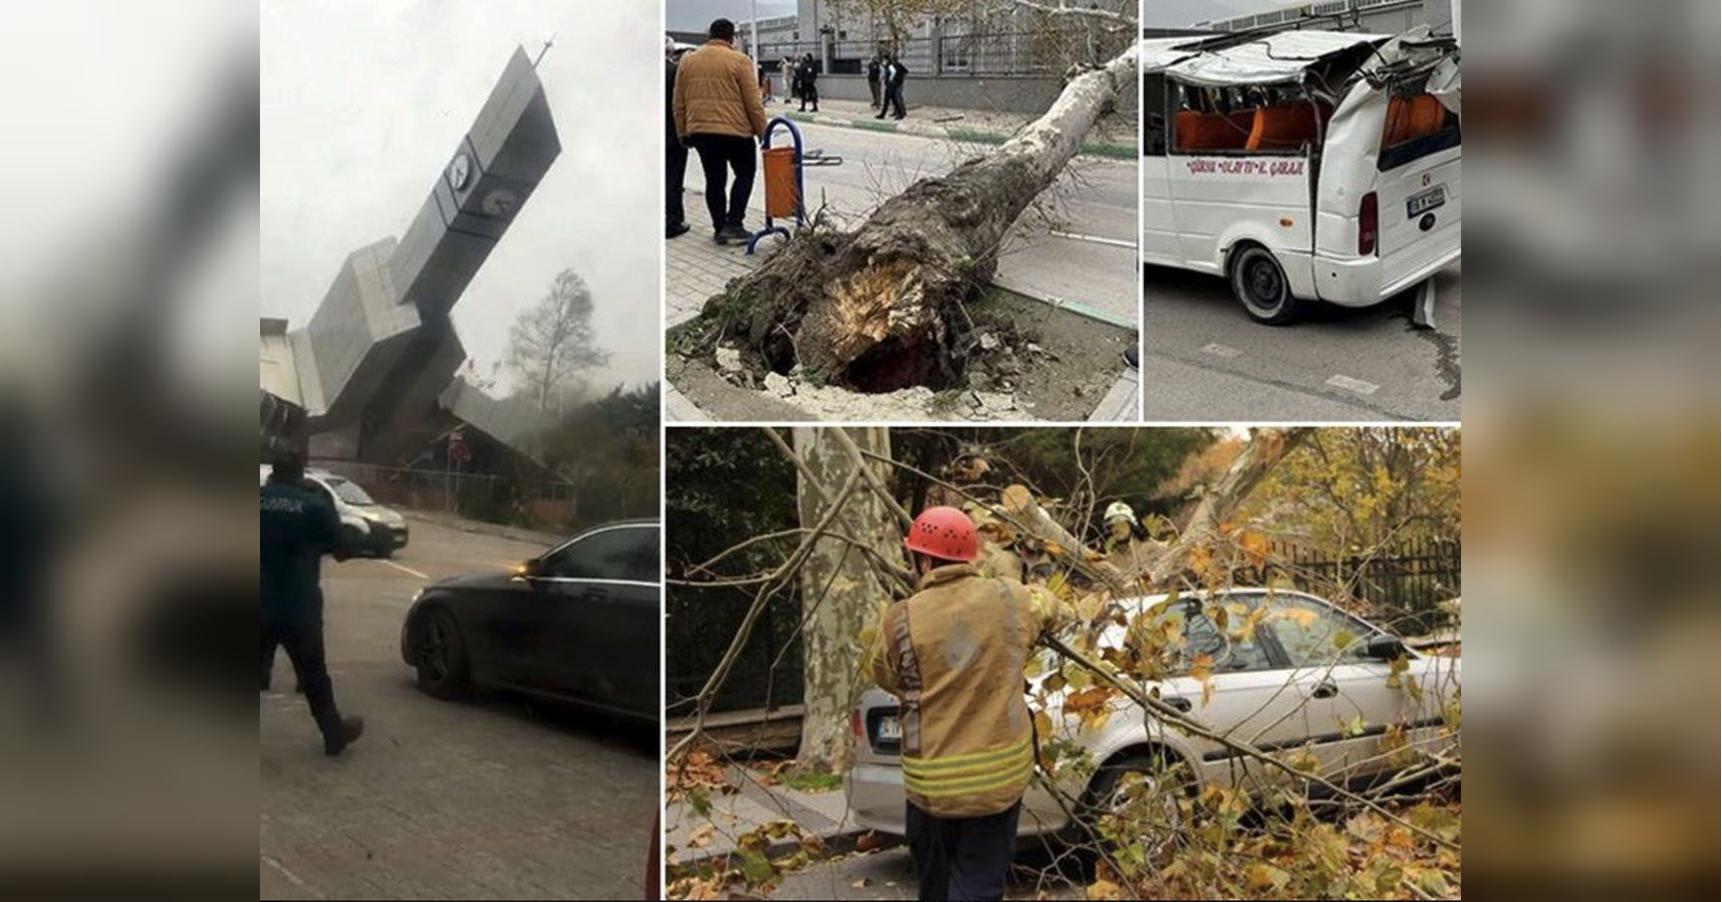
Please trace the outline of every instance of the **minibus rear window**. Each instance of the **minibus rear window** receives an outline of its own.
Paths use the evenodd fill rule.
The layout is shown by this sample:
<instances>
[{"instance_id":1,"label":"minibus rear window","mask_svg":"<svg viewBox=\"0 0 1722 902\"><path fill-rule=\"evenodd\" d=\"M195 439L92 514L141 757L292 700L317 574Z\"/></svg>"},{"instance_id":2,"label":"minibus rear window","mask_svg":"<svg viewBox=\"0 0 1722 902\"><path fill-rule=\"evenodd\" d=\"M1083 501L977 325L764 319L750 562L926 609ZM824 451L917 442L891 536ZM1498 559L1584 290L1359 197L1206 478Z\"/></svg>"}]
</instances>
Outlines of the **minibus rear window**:
<instances>
[{"instance_id":1,"label":"minibus rear window","mask_svg":"<svg viewBox=\"0 0 1722 902\"><path fill-rule=\"evenodd\" d=\"M1395 95L1390 99L1383 131L1378 168L1382 171L1391 171L1438 152L1461 146L1461 128L1459 116L1448 110L1430 93Z\"/></svg>"}]
</instances>

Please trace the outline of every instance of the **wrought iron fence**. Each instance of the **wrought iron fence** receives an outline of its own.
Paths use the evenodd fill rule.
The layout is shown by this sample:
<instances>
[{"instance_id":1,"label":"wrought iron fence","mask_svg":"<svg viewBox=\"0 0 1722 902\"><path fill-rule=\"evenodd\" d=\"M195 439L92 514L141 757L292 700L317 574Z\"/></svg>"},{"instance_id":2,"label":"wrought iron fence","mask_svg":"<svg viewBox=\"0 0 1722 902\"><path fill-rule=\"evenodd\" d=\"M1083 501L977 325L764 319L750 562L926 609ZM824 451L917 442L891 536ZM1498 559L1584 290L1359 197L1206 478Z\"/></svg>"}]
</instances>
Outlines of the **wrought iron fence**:
<instances>
[{"instance_id":1,"label":"wrought iron fence","mask_svg":"<svg viewBox=\"0 0 1722 902\"><path fill-rule=\"evenodd\" d=\"M1059 76L1074 64L1104 63L1124 50L1133 36L1132 31L1110 32L1096 27L1021 32L990 32L906 38L897 41L861 40L832 41L830 70L840 74L864 74L867 62L883 48L893 49L911 77L1016 76ZM818 48L800 52L813 52L820 59Z\"/></svg>"},{"instance_id":2,"label":"wrought iron fence","mask_svg":"<svg viewBox=\"0 0 1722 902\"><path fill-rule=\"evenodd\" d=\"M1271 548L1267 564L1234 574L1238 583L1286 584L1369 614L1372 619L1406 636L1427 634L1450 624L1439 604L1461 596L1461 544L1456 539L1428 538L1401 543L1371 554L1337 555L1277 542Z\"/></svg>"}]
</instances>

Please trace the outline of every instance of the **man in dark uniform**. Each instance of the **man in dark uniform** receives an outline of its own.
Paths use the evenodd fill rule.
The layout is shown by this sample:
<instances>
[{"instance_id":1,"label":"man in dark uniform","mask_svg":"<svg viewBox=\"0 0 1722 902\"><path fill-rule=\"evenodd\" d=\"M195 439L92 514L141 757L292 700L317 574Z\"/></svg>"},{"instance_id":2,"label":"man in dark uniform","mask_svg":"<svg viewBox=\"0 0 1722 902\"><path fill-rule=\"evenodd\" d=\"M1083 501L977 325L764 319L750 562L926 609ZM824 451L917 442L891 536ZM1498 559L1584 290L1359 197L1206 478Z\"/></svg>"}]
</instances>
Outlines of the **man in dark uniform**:
<instances>
[{"instance_id":1,"label":"man in dark uniform","mask_svg":"<svg viewBox=\"0 0 1722 902\"><path fill-rule=\"evenodd\" d=\"M363 719L340 717L325 663L320 582L320 558L333 553L339 561L347 556L340 544L340 521L330 502L319 492L305 484L303 459L293 452L277 455L270 477L260 491L260 560L261 689L267 690L277 646L285 648L315 720L323 736L326 755L337 756L363 733Z\"/></svg>"}]
</instances>

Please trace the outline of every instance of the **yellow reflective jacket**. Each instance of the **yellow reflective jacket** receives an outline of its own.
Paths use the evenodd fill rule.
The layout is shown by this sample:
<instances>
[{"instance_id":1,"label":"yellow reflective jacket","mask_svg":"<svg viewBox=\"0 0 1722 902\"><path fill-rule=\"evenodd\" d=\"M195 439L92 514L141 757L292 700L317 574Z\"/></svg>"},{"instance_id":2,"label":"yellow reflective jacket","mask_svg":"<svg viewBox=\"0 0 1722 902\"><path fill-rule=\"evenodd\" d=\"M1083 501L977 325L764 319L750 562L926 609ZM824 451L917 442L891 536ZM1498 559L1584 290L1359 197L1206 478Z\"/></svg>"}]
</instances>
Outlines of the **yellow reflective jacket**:
<instances>
[{"instance_id":1,"label":"yellow reflective jacket","mask_svg":"<svg viewBox=\"0 0 1722 902\"><path fill-rule=\"evenodd\" d=\"M883 617L872 659L873 676L880 686L900 698L902 776L908 800L927 813L943 817L978 817L1002 812L1020 800L1034 768L1032 719L1024 698L1024 664L1039 635L1056 623L1057 600L1047 592L1010 580L985 577L975 565L960 564L938 567L922 577L918 594L890 606Z\"/></svg>"}]
</instances>

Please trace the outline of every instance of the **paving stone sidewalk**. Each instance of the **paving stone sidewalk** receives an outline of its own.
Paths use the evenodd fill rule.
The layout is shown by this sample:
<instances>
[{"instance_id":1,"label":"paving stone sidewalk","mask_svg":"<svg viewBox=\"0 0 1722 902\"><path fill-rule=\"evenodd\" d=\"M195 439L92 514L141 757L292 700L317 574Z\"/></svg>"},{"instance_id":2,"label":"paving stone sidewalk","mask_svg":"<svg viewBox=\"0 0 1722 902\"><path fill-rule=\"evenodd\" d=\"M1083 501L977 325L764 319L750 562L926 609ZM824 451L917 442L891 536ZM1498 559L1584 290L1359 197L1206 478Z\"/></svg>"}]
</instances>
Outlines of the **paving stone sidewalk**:
<instances>
[{"instance_id":1,"label":"paving stone sidewalk","mask_svg":"<svg viewBox=\"0 0 1722 902\"><path fill-rule=\"evenodd\" d=\"M850 815L846 791L841 788L820 792L803 792L781 785L763 786L757 774L732 766L729 770L729 782L740 789L736 793L711 797L709 813L698 813L684 800L666 805L665 826L666 849L675 849L671 862L685 864L699 859L729 854L735 850L737 837L773 821L793 821L807 831L827 840L842 836L864 832ZM697 848L690 844L690 836L710 825L710 838Z\"/></svg>"}]
</instances>

